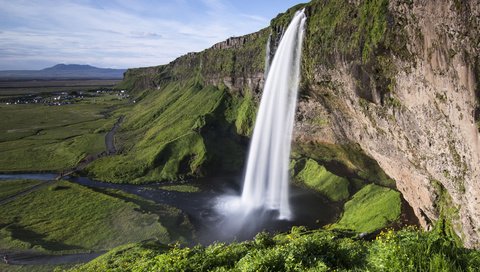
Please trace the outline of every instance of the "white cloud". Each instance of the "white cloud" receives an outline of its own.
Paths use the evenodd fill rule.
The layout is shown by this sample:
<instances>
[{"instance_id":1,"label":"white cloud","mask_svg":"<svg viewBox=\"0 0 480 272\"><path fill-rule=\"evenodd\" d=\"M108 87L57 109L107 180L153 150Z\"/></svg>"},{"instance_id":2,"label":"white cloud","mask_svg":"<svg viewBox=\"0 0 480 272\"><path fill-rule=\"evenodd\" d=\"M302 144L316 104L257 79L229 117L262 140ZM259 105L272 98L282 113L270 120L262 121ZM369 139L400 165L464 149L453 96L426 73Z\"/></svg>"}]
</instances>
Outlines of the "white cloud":
<instances>
[{"instance_id":1,"label":"white cloud","mask_svg":"<svg viewBox=\"0 0 480 272\"><path fill-rule=\"evenodd\" d=\"M164 64L185 53L204 49L231 36L237 36L258 30L267 24L268 20L260 16L239 13L226 3L219 0L201 0L201 4L197 1L193 7L194 0L177 0L151 6L148 0L138 1L119 0L112 2L64 1L0 1L0 69L23 68L42 68L53 63L86 63L103 67L134 67ZM30 63L36 67L27 67ZM198 6L203 4L203 10Z\"/></svg>"}]
</instances>

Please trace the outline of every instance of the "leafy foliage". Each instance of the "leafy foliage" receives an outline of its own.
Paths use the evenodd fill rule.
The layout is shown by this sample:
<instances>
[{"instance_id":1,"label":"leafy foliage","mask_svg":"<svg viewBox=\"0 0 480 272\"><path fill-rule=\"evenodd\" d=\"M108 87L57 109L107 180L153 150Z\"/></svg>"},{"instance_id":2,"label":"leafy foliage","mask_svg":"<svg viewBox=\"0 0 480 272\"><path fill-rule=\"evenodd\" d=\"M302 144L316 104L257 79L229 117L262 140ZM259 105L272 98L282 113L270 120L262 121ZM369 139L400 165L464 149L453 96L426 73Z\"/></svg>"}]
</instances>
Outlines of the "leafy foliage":
<instances>
[{"instance_id":1,"label":"leafy foliage","mask_svg":"<svg viewBox=\"0 0 480 272\"><path fill-rule=\"evenodd\" d=\"M259 233L254 240L232 244L216 243L209 246L182 247L178 245L166 246L150 242L142 244L128 245L112 251L87 264L76 268L70 271L353 271L477 271L480 267L480 252L458 247L447 238L434 232L423 232L413 228L396 231L389 230L380 234L375 240L369 241L358 238L354 233L321 230L309 231L302 227L294 227L290 232L273 236L267 233Z\"/></svg>"}]
</instances>

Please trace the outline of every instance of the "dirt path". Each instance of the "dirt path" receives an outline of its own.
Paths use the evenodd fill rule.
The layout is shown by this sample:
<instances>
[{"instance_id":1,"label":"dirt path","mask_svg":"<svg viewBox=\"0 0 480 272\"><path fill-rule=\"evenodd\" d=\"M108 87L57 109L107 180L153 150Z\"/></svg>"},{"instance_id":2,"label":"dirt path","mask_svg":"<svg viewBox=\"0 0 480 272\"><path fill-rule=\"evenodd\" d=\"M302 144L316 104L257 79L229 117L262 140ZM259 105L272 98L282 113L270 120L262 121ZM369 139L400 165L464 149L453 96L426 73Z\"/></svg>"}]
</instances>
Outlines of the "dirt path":
<instances>
[{"instance_id":1,"label":"dirt path","mask_svg":"<svg viewBox=\"0 0 480 272\"><path fill-rule=\"evenodd\" d=\"M44 254L35 252L27 251L20 251L18 252L0 252L2 257L8 254L9 265L44 265L48 264L53 265L65 264L76 263L84 263L90 261L106 252L96 252L88 253L70 254L58 255Z\"/></svg>"}]
</instances>

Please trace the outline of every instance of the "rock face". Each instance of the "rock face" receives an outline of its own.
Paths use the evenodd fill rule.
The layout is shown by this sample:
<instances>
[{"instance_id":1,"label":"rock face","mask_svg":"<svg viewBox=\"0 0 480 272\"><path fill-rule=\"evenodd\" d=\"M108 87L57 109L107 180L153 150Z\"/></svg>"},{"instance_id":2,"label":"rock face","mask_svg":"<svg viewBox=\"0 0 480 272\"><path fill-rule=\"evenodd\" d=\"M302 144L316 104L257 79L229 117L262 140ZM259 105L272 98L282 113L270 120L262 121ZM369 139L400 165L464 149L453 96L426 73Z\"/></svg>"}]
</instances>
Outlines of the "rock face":
<instances>
[{"instance_id":1,"label":"rock face","mask_svg":"<svg viewBox=\"0 0 480 272\"><path fill-rule=\"evenodd\" d=\"M200 53L190 53L165 66L128 70L125 81L131 89L155 88L170 80L185 80L199 74L206 85L226 86L232 97L244 97L253 93L256 98L263 87L263 76L265 45L270 34L273 52L283 30L296 10L304 7L308 16L306 38L303 55L301 92L294 135L296 143L317 146L334 146L355 145L376 161L389 177L395 180L397 188L413 209L423 227L428 228L440 218L446 219L468 247L480 247L480 138L479 134L480 52L480 0L462 1L318 1L314 0L307 4L296 6L272 20L270 27L250 35L230 39Z\"/></svg>"},{"instance_id":2,"label":"rock face","mask_svg":"<svg viewBox=\"0 0 480 272\"><path fill-rule=\"evenodd\" d=\"M375 51L376 61L388 62L389 67L385 67L382 76L388 77L388 84L382 85L375 70L378 64L359 64L338 53L331 65L314 65L314 71L306 85L307 98L299 104L302 119L297 124L296 137L297 141L329 142L338 144L346 141L358 143L365 152L377 161L384 171L396 181L397 187L414 210L422 225L427 228L442 215L452 221L455 230L469 247L479 247L480 207L480 140L475 113L478 112L478 91L479 31L480 1L444 1L439 2L423 1L408 4L404 1L391 1L388 6L387 27L397 28L395 35L403 36L408 57L402 59L393 50ZM451 198L450 207L442 207L441 193L445 190ZM315 126L314 118L324 118L324 124ZM388 68L396 71L389 74Z\"/></svg>"}]
</instances>

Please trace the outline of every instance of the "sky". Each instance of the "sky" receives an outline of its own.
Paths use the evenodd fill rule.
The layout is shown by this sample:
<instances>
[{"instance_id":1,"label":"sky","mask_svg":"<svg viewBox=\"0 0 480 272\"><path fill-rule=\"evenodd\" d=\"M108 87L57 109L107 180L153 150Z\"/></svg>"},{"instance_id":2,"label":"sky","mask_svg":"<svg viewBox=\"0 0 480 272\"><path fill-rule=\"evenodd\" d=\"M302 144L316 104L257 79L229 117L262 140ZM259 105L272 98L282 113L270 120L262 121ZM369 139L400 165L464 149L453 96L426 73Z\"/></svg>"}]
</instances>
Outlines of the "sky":
<instances>
[{"instance_id":1,"label":"sky","mask_svg":"<svg viewBox=\"0 0 480 272\"><path fill-rule=\"evenodd\" d=\"M200 51L228 38L254 32L268 26L271 19L295 4L308 2L308 0L112 0L28 0L0 0L0 70L41 69L60 63L71 64L87 64L99 67L122 68L144 67L165 64L186 53Z\"/></svg>"}]
</instances>

